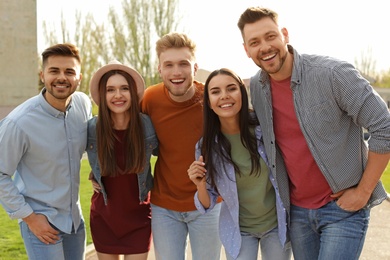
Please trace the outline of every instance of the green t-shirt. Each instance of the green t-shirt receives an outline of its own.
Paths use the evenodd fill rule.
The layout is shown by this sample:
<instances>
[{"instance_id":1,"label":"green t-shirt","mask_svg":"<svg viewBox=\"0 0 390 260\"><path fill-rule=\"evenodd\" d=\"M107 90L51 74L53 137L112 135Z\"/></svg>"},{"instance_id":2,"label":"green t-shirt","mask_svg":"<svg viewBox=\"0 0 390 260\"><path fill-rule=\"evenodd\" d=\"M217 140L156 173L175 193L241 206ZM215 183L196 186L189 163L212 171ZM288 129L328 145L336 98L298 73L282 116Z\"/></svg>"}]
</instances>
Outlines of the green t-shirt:
<instances>
[{"instance_id":1,"label":"green t-shirt","mask_svg":"<svg viewBox=\"0 0 390 260\"><path fill-rule=\"evenodd\" d=\"M236 172L236 180L239 204L239 216L240 230L249 233L259 233L267 231L277 226L276 204L275 191L269 179L268 172L268 168L262 158L260 159L261 167L261 171L259 175L254 174L250 175L251 163L249 151L242 145L239 134L230 135L224 134L231 144L232 149L231 154L232 159L240 169L241 176Z\"/></svg>"}]
</instances>

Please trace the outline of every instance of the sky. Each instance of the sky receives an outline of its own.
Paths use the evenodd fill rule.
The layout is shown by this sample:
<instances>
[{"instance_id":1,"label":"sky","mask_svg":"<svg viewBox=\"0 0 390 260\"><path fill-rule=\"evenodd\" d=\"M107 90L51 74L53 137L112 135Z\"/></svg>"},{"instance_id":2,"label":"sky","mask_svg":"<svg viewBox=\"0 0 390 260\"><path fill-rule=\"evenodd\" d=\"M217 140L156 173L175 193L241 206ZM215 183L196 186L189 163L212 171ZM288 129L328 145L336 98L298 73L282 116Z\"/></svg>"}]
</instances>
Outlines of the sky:
<instances>
[{"instance_id":1,"label":"sky","mask_svg":"<svg viewBox=\"0 0 390 260\"><path fill-rule=\"evenodd\" d=\"M388 35L388 28L390 24L390 14L388 8L388 0L316 0L261 0L180 0L181 26L180 31L187 33L197 44L197 60L199 67L210 71L224 67L234 70L243 78L250 78L258 69L254 63L247 57L242 44L242 39L237 24L240 15L247 8L253 6L269 7L279 14L279 24L289 30L290 43L299 53L318 54L330 56L355 64L355 59L359 60L370 51L377 72L390 70L390 39ZM62 12L69 28L74 24L75 11L78 10L85 14L89 13L93 14L96 21L103 22L107 19L107 11L111 5L116 8L121 8L122 0L75 0L59 1L37 0L38 52L40 53L46 48L43 35L42 25L44 20L49 27L59 29Z\"/></svg>"}]
</instances>

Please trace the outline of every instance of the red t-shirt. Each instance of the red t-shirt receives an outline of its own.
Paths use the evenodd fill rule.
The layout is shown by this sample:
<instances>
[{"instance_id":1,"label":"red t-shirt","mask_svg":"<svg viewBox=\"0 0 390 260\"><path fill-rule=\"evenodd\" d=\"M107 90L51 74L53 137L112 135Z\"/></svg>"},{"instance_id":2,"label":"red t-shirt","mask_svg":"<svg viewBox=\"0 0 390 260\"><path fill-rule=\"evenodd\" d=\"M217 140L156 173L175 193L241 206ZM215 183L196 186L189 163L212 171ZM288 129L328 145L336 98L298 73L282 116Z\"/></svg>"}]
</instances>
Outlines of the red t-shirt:
<instances>
[{"instance_id":1,"label":"red t-shirt","mask_svg":"<svg viewBox=\"0 0 390 260\"><path fill-rule=\"evenodd\" d=\"M292 90L290 86L291 77L281 81L276 81L271 79L271 85L273 112L273 120L276 142L280 149L287 169L290 182L290 199L292 204L304 208L315 209L321 207L333 199L330 196L332 192L328 183L321 172L310 151L305 138L302 132L296 115Z\"/></svg>"}]
</instances>

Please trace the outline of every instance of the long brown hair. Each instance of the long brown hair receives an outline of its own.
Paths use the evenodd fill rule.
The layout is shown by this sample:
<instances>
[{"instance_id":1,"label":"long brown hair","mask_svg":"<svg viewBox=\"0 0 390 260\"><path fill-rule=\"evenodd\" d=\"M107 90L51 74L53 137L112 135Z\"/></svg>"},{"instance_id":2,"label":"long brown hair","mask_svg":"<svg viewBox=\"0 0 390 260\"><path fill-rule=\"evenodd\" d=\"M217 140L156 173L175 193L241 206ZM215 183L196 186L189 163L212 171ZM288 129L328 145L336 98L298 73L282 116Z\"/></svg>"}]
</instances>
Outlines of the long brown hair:
<instances>
[{"instance_id":1,"label":"long brown hair","mask_svg":"<svg viewBox=\"0 0 390 260\"><path fill-rule=\"evenodd\" d=\"M115 156L115 142L118 138L115 134L110 110L107 105L106 96L106 85L108 80L112 75L117 74L124 76L129 86L131 100L131 104L127 112L131 116L126 130L125 137L125 173L139 173L143 170L146 158L145 151L143 126L140 114L139 98L137 94L136 85L134 79L126 72L119 70L113 70L104 74L100 80L99 85L99 104L98 118L96 128L98 152L99 163L102 176L114 176L118 175L119 171Z\"/></svg>"},{"instance_id":2,"label":"long brown hair","mask_svg":"<svg viewBox=\"0 0 390 260\"><path fill-rule=\"evenodd\" d=\"M229 141L222 133L220 120L217 114L211 109L209 99L209 84L212 78L218 75L226 75L231 77L238 83L241 93L242 108L239 112L239 122L241 141L244 146L249 152L251 159L251 168L250 175L255 174L257 177L260 173L261 168L260 161L260 156L257 150L257 140L254 134L250 132L250 126L255 127L258 123L256 117L250 115L248 96L244 82L236 73L229 69L225 68L221 68L221 69L213 71L208 77L205 83L204 95L204 99L203 103L204 107L203 112L204 117L203 134L201 148L201 152L204 158L206 164L208 180L207 180L212 187L216 187L216 179L220 171L216 170L218 165L214 165L214 158L222 159L224 161L232 164L235 170L239 175L241 174L238 165L231 159L231 145ZM215 144L217 139L218 145Z\"/></svg>"}]
</instances>

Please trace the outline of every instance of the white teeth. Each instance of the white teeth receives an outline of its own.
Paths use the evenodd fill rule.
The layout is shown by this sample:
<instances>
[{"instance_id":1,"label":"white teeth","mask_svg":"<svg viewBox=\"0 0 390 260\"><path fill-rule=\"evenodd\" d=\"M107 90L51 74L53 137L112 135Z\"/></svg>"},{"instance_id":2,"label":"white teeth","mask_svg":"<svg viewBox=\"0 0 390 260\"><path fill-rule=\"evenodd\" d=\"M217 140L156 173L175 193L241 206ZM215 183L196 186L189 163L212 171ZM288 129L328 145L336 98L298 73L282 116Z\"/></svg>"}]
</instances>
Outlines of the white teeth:
<instances>
[{"instance_id":1,"label":"white teeth","mask_svg":"<svg viewBox=\"0 0 390 260\"><path fill-rule=\"evenodd\" d=\"M56 85L57 88L62 88L63 89L68 87L65 85Z\"/></svg>"},{"instance_id":2,"label":"white teeth","mask_svg":"<svg viewBox=\"0 0 390 260\"><path fill-rule=\"evenodd\" d=\"M274 54L267 56L261 59L264 60L268 60L274 57L276 55Z\"/></svg>"},{"instance_id":3,"label":"white teeth","mask_svg":"<svg viewBox=\"0 0 390 260\"><path fill-rule=\"evenodd\" d=\"M222 108L230 107L234 104L225 104L223 105L219 106Z\"/></svg>"},{"instance_id":4,"label":"white teeth","mask_svg":"<svg viewBox=\"0 0 390 260\"><path fill-rule=\"evenodd\" d=\"M184 82L184 80L170 80L174 83L179 83Z\"/></svg>"}]
</instances>

